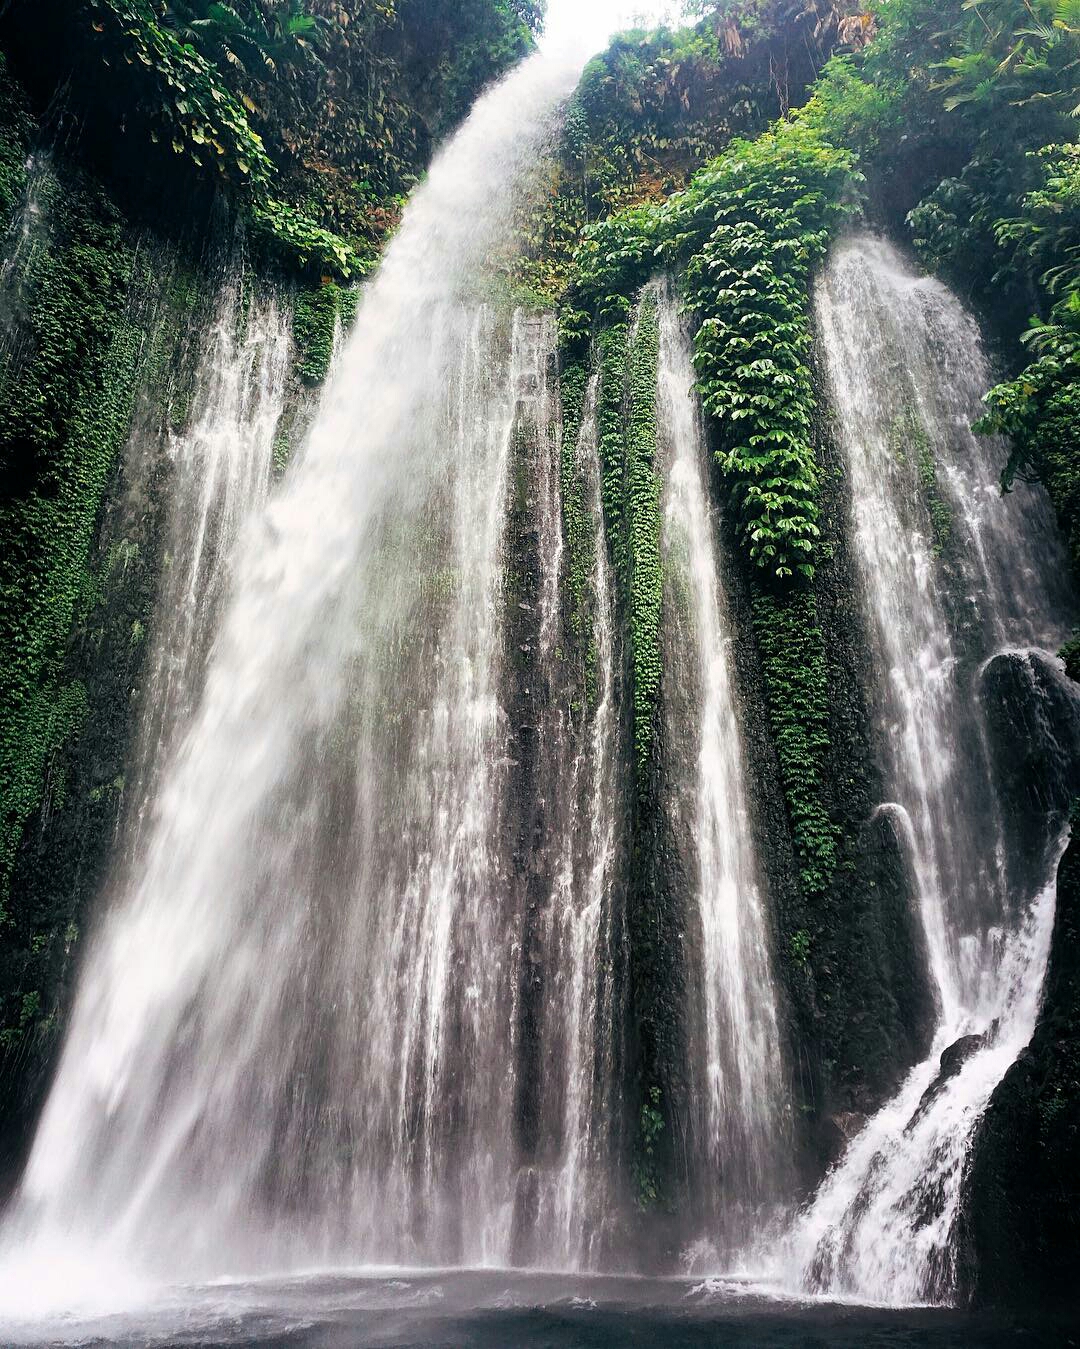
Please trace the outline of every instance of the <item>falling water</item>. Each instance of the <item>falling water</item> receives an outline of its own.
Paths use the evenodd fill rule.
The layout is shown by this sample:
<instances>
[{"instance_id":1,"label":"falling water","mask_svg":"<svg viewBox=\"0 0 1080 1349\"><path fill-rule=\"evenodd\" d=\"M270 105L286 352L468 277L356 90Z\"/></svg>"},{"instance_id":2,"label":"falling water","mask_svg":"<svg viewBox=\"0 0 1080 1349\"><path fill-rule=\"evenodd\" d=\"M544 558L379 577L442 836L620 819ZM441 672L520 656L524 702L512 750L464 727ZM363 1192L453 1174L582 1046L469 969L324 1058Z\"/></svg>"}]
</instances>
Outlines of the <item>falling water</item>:
<instances>
[{"instance_id":1,"label":"falling water","mask_svg":"<svg viewBox=\"0 0 1080 1349\"><path fill-rule=\"evenodd\" d=\"M887 243L859 236L838 246L817 291L817 315L842 448L850 478L855 551L861 572L882 722L889 810L903 823L937 1005L937 1028L930 1057L912 1071L896 1095L856 1137L795 1230L793 1260L806 1287L885 1302L950 1301L958 1289L955 1234L965 1161L976 1125L993 1089L1033 1032L1054 911L1053 879L1064 830L1063 799L1045 801L1037 858L1022 859L1009 836L985 713L985 673L1002 647L1055 648L1064 632L1065 608L1052 583L1065 572L1044 500L1026 487L1003 499L997 489L1004 447L973 437L969 426L991 381L975 324L943 284L915 274ZM1021 664L1058 683L1058 701L1069 699L1051 658L1025 652Z\"/></svg>"},{"instance_id":2,"label":"falling water","mask_svg":"<svg viewBox=\"0 0 1080 1349\"><path fill-rule=\"evenodd\" d=\"M245 521L264 506L271 482L274 441L285 403L291 353L288 314L272 297L252 296L243 307L243 277L233 272L223 285L195 376L187 428L168 434L167 457L170 468L164 566L156 609L149 667L143 682L143 713L136 746L125 776L134 783L133 812L136 824L124 842L133 850L144 822L152 816L155 788L170 751L194 715L217 622L228 586L231 553ZM121 543L117 565L127 565L128 559Z\"/></svg>"},{"instance_id":3,"label":"falling water","mask_svg":"<svg viewBox=\"0 0 1080 1349\"><path fill-rule=\"evenodd\" d=\"M690 853L691 888L700 924L700 995L692 1012L694 1091L701 1115L697 1130L704 1142L702 1163L709 1180L704 1190L718 1199L720 1208L706 1214L726 1260L756 1232L768 1203L782 1193L785 1176L784 1081L768 929L746 793L744 756L730 658L729 622L717 562L715 522L709 507L705 447L689 344L672 295L661 292L657 439L667 464L663 535L665 563L665 743L673 764L670 805L676 834Z\"/></svg>"},{"instance_id":4,"label":"falling water","mask_svg":"<svg viewBox=\"0 0 1080 1349\"><path fill-rule=\"evenodd\" d=\"M49 153L38 151L28 157L24 166L25 179L21 201L7 227L0 249L0 374L9 377L15 373L27 347L25 302L25 287L32 274L34 257L47 247L54 224L52 206L55 196L62 190Z\"/></svg>"},{"instance_id":5,"label":"falling water","mask_svg":"<svg viewBox=\"0 0 1080 1349\"><path fill-rule=\"evenodd\" d=\"M562 1059L550 1114L554 1122L552 1163L539 1182L536 1247L544 1263L560 1268L595 1268L608 1252L611 1232L605 1221L614 1210L609 1185L612 1150L615 1021L612 967L614 948L617 826L620 796L612 582L602 514L596 411L598 377L592 377L587 390L573 469L587 485L594 533L590 597L593 620L594 703L578 735L565 701L553 700L544 736L556 747L557 775L549 779L544 806L546 818L559 820L558 800L570 803L560 826L561 839L547 914L547 965L556 975L547 1003L549 1022L544 1031L549 1054ZM548 590L542 631L555 633L558 593ZM545 660L553 660L552 635L544 649ZM558 547L543 552L558 559Z\"/></svg>"},{"instance_id":6,"label":"falling water","mask_svg":"<svg viewBox=\"0 0 1080 1349\"><path fill-rule=\"evenodd\" d=\"M538 56L490 91L431 168L362 303L356 326L303 450L278 491L240 532L228 601L191 726L158 786L139 867L104 919L86 962L57 1076L7 1230L26 1261L82 1252L92 1272L106 1262L170 1279L322 1261L506 1260L510 1250L515 1162L513 1031L517 971L503 807L510 760L501 694L504 523L511 436L521 402L539 387L538 349L525 320L495 313L477 298L486 258L510 230L518 184L543 144L557 99L573 87L575 68Z\"/></svg>"}]
</instances>

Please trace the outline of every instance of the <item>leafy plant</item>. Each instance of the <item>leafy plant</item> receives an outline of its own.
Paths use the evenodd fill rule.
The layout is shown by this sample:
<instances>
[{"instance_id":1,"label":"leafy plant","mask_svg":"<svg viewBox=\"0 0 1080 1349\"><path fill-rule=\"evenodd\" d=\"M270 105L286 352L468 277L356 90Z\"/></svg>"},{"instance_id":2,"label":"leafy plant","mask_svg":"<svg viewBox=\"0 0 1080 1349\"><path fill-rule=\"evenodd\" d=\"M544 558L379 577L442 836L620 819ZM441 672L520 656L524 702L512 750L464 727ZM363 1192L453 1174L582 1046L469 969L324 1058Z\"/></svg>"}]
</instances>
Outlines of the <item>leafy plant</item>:
<instances>
[{"instance_id":1,"label":"leafy plant","mask_svg":"<svg viewBox=\"0 0 1080 1349\"><path fill-rule=\"evenodd\" d=\"M846 208L844 195L853 178L850 155L832 148L808 122L784 122L754 142L737 142L694 178L689 188L660 206L642 206L617 214L588 231L577 256L578 272L563 312L563 332L573 339L587 329L592 313L605 322L624 318L635 286L664 264L685 266L687 304L699 319L694 346L703 404L715 423L723 445L718 456L740 518L740 529L754 562L779 578L813 575L812 552L818 530L815 498L817 471L809 434L813 403L809 359L811 339L807 309L809 271L821 259L831 230Z\"/></svg>"},{"instance_id":2,"label":"leafy plant","mask_svg":"<svg viewBox=\"0 0 1080 1349\"><path fill-rule=\"evenodd\" d=\"M275 171L261 138L252 128L242 102L225 87L214 65L166 24L164 16L149 0L90 0L93 27L109 45L113 58L142 71L137 96L148 120L151 139L166 139L177 154L188 156L197 166L209 165L226 177L260 185L269 182Z\"/></svg>"},{"instance_id":3,"label":"leafy plant","mask_svg":"<svg viewBox=\"0 0 1080 1349\"><path fill-rule=\"evenodd\" d=\"M665 1121L661 1108L661 1093L659 1087L654 1085L648 1089L640 1111L639 1124L638 1154L633 1165L633 1174L637 1191L637 1202L640 1209L647 1211L657 1206L661 1196L661 1189L656 1154L658 1144L665 1127Z\"/></svg>"}]
</instances>

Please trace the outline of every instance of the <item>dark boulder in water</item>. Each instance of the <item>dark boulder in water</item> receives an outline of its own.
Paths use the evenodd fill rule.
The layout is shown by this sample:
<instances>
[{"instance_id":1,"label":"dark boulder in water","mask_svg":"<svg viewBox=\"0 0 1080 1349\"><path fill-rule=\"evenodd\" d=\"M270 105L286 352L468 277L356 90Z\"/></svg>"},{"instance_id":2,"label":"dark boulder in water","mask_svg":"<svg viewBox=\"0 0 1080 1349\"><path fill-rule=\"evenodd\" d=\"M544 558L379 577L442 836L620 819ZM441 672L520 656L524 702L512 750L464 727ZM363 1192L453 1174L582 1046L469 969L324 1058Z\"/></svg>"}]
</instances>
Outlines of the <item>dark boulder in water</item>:
<instances>
[{"instance_id":1,"label":"dark boulder in water","mask_svg":"<svg viewBox=\"0 0 1080 1349\"><path fill-rule=\"evenodd\" d=\"M905 1129L912 1129L928 1107L939 1095L949 1080L956 1076L971 1056L986 1045L987 1035L974 1033L960 1037L945 1049L939 1057L939 1071L922 1096L915 1112Z\"/></svg>"},{"instance_id":2,"label":"dark boulder in water","mask_svg":"<svg viewBox=\"0 0 1080 1349\"><path fill-rule=\"evenodd\" d=\"M979 1034L970 1034L961 1037L942 1052L939 1059L939 1075L929 1090L933 1091L935 1085L943 1083L955 1075L969 1058L986 1043L986 1036Z\"/></svg>"}]
</instances>

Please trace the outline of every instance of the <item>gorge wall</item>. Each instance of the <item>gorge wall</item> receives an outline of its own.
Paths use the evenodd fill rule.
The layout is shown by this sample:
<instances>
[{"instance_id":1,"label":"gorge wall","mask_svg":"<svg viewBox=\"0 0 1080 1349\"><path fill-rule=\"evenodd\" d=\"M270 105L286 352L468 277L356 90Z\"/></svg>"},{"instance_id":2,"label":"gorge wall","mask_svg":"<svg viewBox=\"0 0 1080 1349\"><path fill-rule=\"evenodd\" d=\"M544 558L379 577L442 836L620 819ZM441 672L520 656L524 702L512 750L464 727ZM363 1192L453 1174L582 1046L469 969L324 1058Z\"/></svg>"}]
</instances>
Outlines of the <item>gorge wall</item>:
<instances>
[{"instance_id":1,"label":"gorge wall","mask_svg":"<svg viewBox=\"0 0 1080 1349\"><path fill-rule=\"evenodd\" d=\"M428 26L404 3L370 29L315 4L290 53L251 28L225 76L179 10L107 0L69 25L48 6L37 33L16 5L5 15L0 187L9 224L0 279L3 580L2 1139L16 1222L35 1205L66 1235L110 1229L119 1249L156 1216L156 1258L200 1271L221 1243L256 1265L303 1254L713 1271L736 1259L788 1286L894 1301L1067 1299L1079 1244L1075 845L1065 843L1080 754L1073 674L1077 319L1070 23L995 80L986 75L1024 18L1007 7L900 4L872 16L831 8L709 6L697 28L620 37L578 77L522 66L447 144L370 282L405 191L484 84L530 47L531 8L493 3ZM101 59L137 70L93 105ZM288 77L252 76L259 46Z\"/></svg>"}]
</instances>

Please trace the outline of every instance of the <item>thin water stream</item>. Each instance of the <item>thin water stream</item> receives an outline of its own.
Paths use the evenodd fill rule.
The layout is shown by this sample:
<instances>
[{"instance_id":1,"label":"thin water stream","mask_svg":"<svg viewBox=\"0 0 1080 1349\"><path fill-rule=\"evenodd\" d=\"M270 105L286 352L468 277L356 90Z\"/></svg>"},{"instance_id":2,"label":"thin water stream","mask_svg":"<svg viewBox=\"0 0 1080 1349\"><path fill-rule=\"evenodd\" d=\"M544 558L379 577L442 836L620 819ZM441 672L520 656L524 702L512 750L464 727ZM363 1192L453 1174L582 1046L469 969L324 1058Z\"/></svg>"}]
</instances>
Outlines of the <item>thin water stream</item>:
<instances>
[{"instance_id":1,"label":"thin water stream","mask_svg":"<svg viewBox=\"0 0 1080 1349\"><path fill-rule=\"evenodd\" d=\"M545 809L551 819L559 819L557 801L570 802L556 857L549 914L548 966L554 973L546 1033L551 1053L564 1056L553 1076L557 1085L552 1116L558 1122L554 1160L539 1186L535 1249L556 1268L599 1268L610 1255L614 1209L610 1165L617 1100L614 1039L618 1033L614 1003L613 964L616 958L617 836L621 798L613 585L602 514L596 414L597 376L588 383L573 469L587 485L593 529L590 591L593 619L592 661L595 686L590 708L573 719L563 699L554 700L541 733L556 746L555 772L545 782ZM559 592L549 593L545 579L546 604L540 632L549 634L546 659L557 660ZM561 559L561 515L557 517L558 548L541 548L545 559Z\"/></svg>"},{"instance_id":2,"label":"thin water stream","mask_svg":"<svg viewBox=\"0 0 1080 1349\"><path fill-rule=\"evenodd\" d=\"M658 446L666 462L663 537L665 569L665 746L672 765L668 798L675 832L686 853L700 938L690 1024L694 1100L698 1102L706 1217L716 1259L728 1261L757 1234L772 1204L785 1195L789 1152L786 1134L786 1087L762 874L756 854L730 645L730 624L718 563L716 519L710 507L706 447L689 341L672 292L663 286L659 305Z\"/></svg>"},{"instance_id":3,"label":"thin water stream","mask_svg":"<svg viewBox=\"0 0 1080 1349\"><path fill-rule=\"evenodd\" d=\"M143 713L126 777L131 782L128 809L135 815L122 840L129 854L136 850L145 823L153 817L155 792L170 754L195 714L221 609L228 591L233 549L247 519L264 507L271 484L274 442L284 408L291 356L290 315L273 297L253 295L245 307L242 277L235 271L224 280L196 375L187 430L168 435L167 454L170 470L163 579L157 600L149 668L143 680Z\"/></svg>"}]
</instances>

